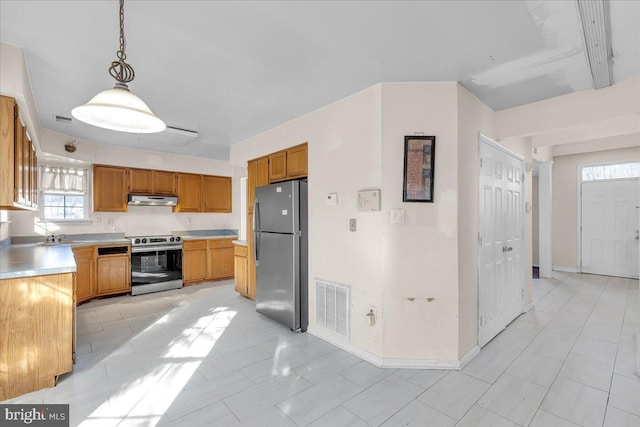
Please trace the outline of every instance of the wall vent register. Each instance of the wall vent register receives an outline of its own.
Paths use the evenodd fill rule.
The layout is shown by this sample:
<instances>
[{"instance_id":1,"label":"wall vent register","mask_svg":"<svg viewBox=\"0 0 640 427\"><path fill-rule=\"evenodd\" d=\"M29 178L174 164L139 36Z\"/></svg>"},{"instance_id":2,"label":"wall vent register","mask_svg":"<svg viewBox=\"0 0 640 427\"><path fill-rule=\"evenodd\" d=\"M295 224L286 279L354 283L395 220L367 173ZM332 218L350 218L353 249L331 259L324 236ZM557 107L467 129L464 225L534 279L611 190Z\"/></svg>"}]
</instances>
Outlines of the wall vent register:
<instances>
[{"instance_id":1,"label":"wall vent register","mask_svg":"<svg viewBox=\"0 0 640 427\"><path fill-rule=\"evenodd\" d=\"M349 338L350 300L350 286L316 279L316 324L342 336Z\"/></svg>"}]
</instances>

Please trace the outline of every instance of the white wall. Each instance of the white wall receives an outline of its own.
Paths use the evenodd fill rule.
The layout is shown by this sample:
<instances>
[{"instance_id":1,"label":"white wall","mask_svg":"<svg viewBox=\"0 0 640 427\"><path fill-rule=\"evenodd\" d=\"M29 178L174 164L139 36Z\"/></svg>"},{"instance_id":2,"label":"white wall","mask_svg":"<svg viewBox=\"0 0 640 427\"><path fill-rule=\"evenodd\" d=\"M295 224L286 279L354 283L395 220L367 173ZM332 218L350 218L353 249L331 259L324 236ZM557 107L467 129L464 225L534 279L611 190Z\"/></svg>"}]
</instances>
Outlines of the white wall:
<instances>
[{"instance_id":1,"label":"white wall","mask_svg":"<svg viewBox=\"0 0 640 427\"><path fill-rule=\"evenodd\" d=\"M640 147L627 148L554 157L553 164L552 226L553 230L553 266L571 269L578 269L578 233L577 229L578 213L577 193L578 189L578 165L605 163L619 161L640 160Z\"/></svg>"},{"instance_id":2,"label":"white wall","mask_svg":"<svg viewBox=\"0 0 640 427\"><path fill-rule=\"evenodd\" d=\"M13 211L9 213L12 236L28 236L43 235L51 232L69 234L120 232L131 235L150 234L160 234L172 231L223 228L239 228L238 216L231 214L207 213L173 213L169 207L129 207L129 212L123 213L89 212L89 221L85 223L41 222L39 218L39 212ZM57 156L55 163L68 162L77 166L83 165L90 169L93 163L154 169L228 176L232 176L235 172L228 162L121 147L102 145L80 140L75 153L64 152L64 143L71 141L70 137L44 129L41 129L41 151ZM239 207L239 188L233 188L233 209ZM40 164L47 164L46 156L42 154Z\"/></svg>"}]
</instances>

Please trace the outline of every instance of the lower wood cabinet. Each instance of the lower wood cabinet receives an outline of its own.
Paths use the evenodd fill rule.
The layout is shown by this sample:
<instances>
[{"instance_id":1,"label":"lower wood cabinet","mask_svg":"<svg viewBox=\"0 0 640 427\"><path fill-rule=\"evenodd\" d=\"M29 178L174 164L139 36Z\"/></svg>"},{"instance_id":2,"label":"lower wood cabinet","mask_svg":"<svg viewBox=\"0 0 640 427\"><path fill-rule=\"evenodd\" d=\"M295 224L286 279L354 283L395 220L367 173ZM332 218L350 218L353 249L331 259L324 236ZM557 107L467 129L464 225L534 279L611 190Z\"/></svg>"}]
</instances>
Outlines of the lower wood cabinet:
<instances>
[{"instance_id":1,"label":"lower wood cabinet","mask_svg":"<svg viewBox=\"0 0 640 427\"><path fill-rule=\"evenodd\" d=\"M234 277L234 273L233 246L232 242L234 238L217 238L213 239L208 239L188 240L183 243L183 284L188 285L209 280L216 280L229 279Z\"/></svg>"},{"instance_id":2,"label":"lower wood cabinet","mask_svg":"<svg viewBox=\"0 0 640 427\"><path fill-rule=\"evenodd\" d=\"M80 246L78 247L72 247L73 250L76 264L75 283L75 302L80 303L93 298L96 296L96 282L95 278L96 270L96 246Z\"/></svg>"},{"instance_id":3,"label":"lower wood cabinet","mask_svg":"<svg viewBox=\"0 0 640 427\"><path fill-rule=\"evenodd\" d=\"M183 243L183 258L182 262L183 268L183 284L188 285L206 280L207 274L207 240L190 240Z\"/></svg>"},{"instance_id":4,"label":"lower wood cabinet","mask_svg":"<svg viewBox=\"0 0 640 427\"><path fill-rule=\"evenodd\" d=\"M0 280L0 299L2 306L0 313L0 378L0 402L33 391L55 386L56 377L72 370L73 358L73 287L74 277L73 273L62 273Z\"/></svg>"},{"instance_id":5,"label":"lower wood cabinet","mask_svg":"<svg viewBox=\"0 0 640 427\"><path fill-rule=\"evenodd\" d=\"M248 297L248 270L247 246L245 245L234 244L234 268L235 290L243 296Z\"/></svg>"},{"instance_id":6,"label":"lower wood cabinet","mask_svg":"<svg viewBox=\"0 0 640 427\"><path fill-rule=\"evenodd\" d=\"M99 296L130 292L131 288L130 271L130 260L128 252L127 254L109 255L98 255L97 260L97 290L96 294Z\"/></svg>"}]
</instances>

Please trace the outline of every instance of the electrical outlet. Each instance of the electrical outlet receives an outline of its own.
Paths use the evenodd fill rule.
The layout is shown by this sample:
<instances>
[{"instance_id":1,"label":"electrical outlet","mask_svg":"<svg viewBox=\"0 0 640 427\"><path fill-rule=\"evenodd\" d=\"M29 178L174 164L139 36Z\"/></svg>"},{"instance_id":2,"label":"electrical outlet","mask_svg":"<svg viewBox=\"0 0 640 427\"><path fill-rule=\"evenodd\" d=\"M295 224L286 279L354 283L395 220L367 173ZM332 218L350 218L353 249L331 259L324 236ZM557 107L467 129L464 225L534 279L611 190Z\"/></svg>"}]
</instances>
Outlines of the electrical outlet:
<instances>
[{"instance_id":1,"label":"electrical outlet","mask_svg":"<svg viewBox=\"0 0 640 427\"><path fill-rule=\"evenodd\" d=\"M96 217L95 219L95 223L97 224L101 224L101 219L102 221L101 217Z\"/></svg>"},{"instance_id":2,"label":"electrical outlet","mask_svg":"<svg viewBox=\"0 0 640 427\"><path fill-rule=\"evenodd\" d=\"M109 217L110 218L106 218L107 224L109 225L113 225L113 218Z\"/></svg>"},{"instance_id":3,"label":"electrical outlet","mask_svg":"<svg viewBox=\"0 0 640 427\"><path fill-rule=\"evenodd\" d=\"M356 232L357 230L357 222L355 218L353 218L349 220L349 225L351 233L352 232Z\"/></svg>"},{"instance_id":4,"label":"electrical outlet","mask_svg":"<svg viewBox=\"0 0 640 427\"><path fill-rule=\"evenodd\" d=\"M190 224L192 224L192 217L188 217L187 219L187 223Z\"/></svg>"}]
</instances>

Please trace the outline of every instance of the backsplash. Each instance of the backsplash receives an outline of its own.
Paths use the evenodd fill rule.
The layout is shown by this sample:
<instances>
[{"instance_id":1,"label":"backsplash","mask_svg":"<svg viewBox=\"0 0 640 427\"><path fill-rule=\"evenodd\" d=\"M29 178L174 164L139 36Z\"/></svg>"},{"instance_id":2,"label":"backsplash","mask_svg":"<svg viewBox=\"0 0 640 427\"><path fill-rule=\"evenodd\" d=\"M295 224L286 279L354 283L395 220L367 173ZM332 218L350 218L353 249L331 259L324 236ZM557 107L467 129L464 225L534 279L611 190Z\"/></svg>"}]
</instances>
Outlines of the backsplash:
<instances>
[{"instance_id":1,"label":"backsplash","mask_svg":"<svg viewBox=\"0 0 640 427\"><path fill-rule=\"evenodd\" d=\"M51 233L60 234L113 233L123 233L127 235L140 235L169 234L173 231L180 230L237 229L236 219L233 214L207 213L173 213L170 207L130 206L127 213L91 212L89 221L76 223L52 222L39 222L39 212L31 212L15 211L9 212L9 218L11 222L10 236L44 236Z\"/></svg>"}]
</instances>

